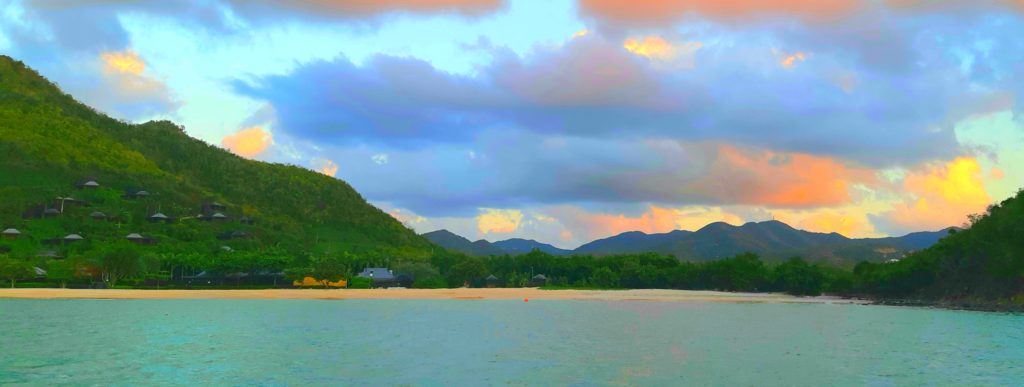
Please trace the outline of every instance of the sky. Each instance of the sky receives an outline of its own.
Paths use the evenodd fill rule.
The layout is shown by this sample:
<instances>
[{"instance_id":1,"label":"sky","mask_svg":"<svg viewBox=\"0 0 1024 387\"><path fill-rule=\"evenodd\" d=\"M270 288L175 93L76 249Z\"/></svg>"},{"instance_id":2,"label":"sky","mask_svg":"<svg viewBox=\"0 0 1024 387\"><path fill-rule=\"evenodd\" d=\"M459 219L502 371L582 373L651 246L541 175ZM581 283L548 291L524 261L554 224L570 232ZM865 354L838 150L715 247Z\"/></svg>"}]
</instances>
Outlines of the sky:
<instances>
[{"instance_id":1,"label":"sky","mask_svg":"<svg viewBox=\"0 0 1024 387\"><path fill-rule=\"evenodd\" d=\"M0 52L27 63L79 100L115 117L133 122L167 118L185 126L187 134L251 159L298 165L346 181L372 203L420 233L444 228L471 239L529 238L567 249L627 231L660 232L697 229L717 220L733 224L776 219L802 229L861 237L891 236L963 225L967 216L1015 194L1024 183L1024 73L1024 0L630 0L248 0L144 1L122 0L0 0Z\"/></svg>"}]
</instances>

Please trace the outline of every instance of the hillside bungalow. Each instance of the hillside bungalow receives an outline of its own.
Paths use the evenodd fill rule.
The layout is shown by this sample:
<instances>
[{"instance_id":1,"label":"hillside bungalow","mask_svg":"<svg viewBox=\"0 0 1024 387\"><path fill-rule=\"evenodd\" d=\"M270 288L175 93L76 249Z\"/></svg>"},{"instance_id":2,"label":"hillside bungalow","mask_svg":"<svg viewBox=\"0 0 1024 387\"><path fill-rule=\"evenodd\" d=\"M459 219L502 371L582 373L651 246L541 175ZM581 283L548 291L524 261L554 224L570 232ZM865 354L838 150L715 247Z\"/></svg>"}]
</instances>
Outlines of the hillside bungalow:
<instances>
[{"instance_id":1,"label":"hillside bungalow","mask_svg":"<svg viewBox=\"0 0 1024 387\"><path fill-rule=\"evenodd\" d=\"M131 233L126 236L126 239L130 242L138 244L151 245L156 243L155 239L145 237L138 233Z\"/></svg>"},{"instance_id":2,"label":"hillside bungalow","mask_svg":"<svg viewBox=\"0 0 1024 387\"><path fill-rule=\"evenodd\" d=\"M148 217L148 220L153 223L164 222L170 222L171 218L162 213L158 212Z\"/></svg>"},{"instance_id":3,"label":"hillside bungalow","mask_svg":"<svg viewBox=\"0 0 1024 387\"><path fill-rule=\"evenodd\" d=\"M529 282L529 287L538 287L545 286L547 283L547 279L545 275L541 274L536 274L538 275L533 276Z\"/></svg>"},{"instance_id":4,"label":"hillside bungalow","mask_svg":"<svg viewBox=\"0 0 1024 387\"><path fill-rule=\"evenodd\" d=\"M85 238L78 234L73 233L64 237L63 240L64 243L73 243L81 241L83 241Z\"/></svg>"},{"instance_id":5,"label":"hillside bungalow","mask_svg":"<svg viewBox=\"0 0 1024 387\"><path fill-rule=\"evenodd\" d=\"M143 190L131 190L124 193L123 198L128 199L135 199L144 198L150 196L150 192Z\"/></svg>"},{"instance_id":6,"label":"hillside bungalow","mask_svg":"<svg viewBox=\"0 0 1024 387\"><path fill-rule=\"evenodd\" d=\"M229 218L225 215L219 212L216 212L210 216L210 219L214 221L227 221Z\"/></svg>"},{"instance_id":7,"label":"hillside bungalow","mask_svg":"<svg viewBox=\"0 0 1024 387\"><path fill-rule=\"evenodd\" d=\"M89 217L94 220L106 220L108 216L104 213L99 211L95 211L91 213L90 213Z\"/></svg>"},{"instance_id":8,"label":"hillside bungalow","mask_svg":"<svg viewBox=\"0 0 1024 387\"><path fill-rule=\"evenodd\" d=\"M11 240L16 239L20 237L21 233L20 231L14 228L10 228L3 230L0 234L2 234L2 238L5 239Z\"/></svg>"},{"instance_id":9,"label":"hillside bungalow","mask_svg":"<svg viewBox=\"0 0 1024 387\"><path fill-rule=\"evenodd\" d=\"M238 230L238 231L227 232L220 234L216 237L220 240L225 240L240 239L249 238L250 234L245 231Z\"/></svg>"},{"instance_id":10,"label":"hillside bungalow","mask_svg":"<svg viewBox=\"0 0 1024 387\"><path fill-rule=\"evenodd\" d=\"M36 254L37 259L38 258L49 259L59 259L63 258L57 251L53 250L43 250Z\"/></svg>"},{"instance_id":11,"label":"hillside bungalow","mask_svg":"<svg viewBox=\"0 0 1024 387\"><path fill-rule=\"evenodd\" d=\"M498 286L499 284L499 279L495 276L492 274L485 278L485 284L487 288L494 288Z\"/></svg>"},{"instance_id":12,"label":"hillside bungalow","mask_svg":"<svg viewBox=\"0 0 1024 387\"><path fill-rule=\"evenodd\" d=\"M100 187L99 183L98 183L94 180L86 180L86 181L76 184L77 187L81 189L95 189Z\"/></svg>"},{"instance_id":13,"label":"hillside bungalow","mask_svg":"<svg viewBox=\"0 0 1024 387\"><path fill-rule=\"evenodd\" d=\"M394 286L396 283L396 278L391 270L384 268L365 268L362 272L358 274L358 277L369 278L373 286L386 287Z\"/></svg>"},{"instance_id":14,"label":"hillside bungalow","mask_svg":"<svg viewBox=\"0 0 1024 387\"><path fill-rule=\"evenodd\" d=\"M205 213L224 211L226 210L226 206L218 202L214 201L214 202L205 203L202 207L202 212Z\"/></svg>"}]
</instances>

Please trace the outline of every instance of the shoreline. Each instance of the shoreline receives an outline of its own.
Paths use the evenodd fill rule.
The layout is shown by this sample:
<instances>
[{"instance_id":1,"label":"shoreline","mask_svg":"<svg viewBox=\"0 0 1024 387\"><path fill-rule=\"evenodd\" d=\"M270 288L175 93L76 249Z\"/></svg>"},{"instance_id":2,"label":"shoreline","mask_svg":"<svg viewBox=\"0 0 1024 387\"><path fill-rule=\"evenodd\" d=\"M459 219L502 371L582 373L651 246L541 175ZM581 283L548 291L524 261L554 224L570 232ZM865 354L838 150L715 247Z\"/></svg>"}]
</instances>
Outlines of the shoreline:
<instances>
[{"instance_id":1,"label":"shoreline","mask_svg":"<svg viewBox=\"0 0 1024 387\"><path fill-rule=\"evenodd\" d=\"M621 290L543 290L535 288L468 288L446 289L322 289L198 290L85 289L33 288L16 288L12 289L0 289L0 299L300 299L315 300L384 299L516 300L582 300L607 301L710 302L763 303L868 304L872 301L825 296L813 297L799 297L776 293L740 293L709 291L647 289Z\"/></svg>"}]
</instances>

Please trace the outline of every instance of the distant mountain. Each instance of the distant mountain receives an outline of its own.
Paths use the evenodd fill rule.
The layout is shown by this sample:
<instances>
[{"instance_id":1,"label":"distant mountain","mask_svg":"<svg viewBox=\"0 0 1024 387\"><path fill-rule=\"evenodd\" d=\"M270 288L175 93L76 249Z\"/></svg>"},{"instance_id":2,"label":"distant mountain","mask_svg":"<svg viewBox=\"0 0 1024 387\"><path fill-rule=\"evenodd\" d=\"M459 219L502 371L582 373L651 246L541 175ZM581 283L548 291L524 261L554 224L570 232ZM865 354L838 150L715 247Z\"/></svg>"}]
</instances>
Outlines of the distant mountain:
<instances>
[{"instance_id":1,"label":"distant mountain","mask_svg":"<svg viewBox=\"0 0 1024 387\"><path fill-rule=\"evenodd\" d=\"M442 246L473 255L495 255L494 249L483 250L481 246L495 248L502 254L516 255L526 253L536 248L553 255L566 255L577 254L600 255L651 252L673 255L683 260L704 261L734 256L746 252L754 252L769 260L779 260L794 256L800 256L811 261L827 261L838 264L844 264L862 261L879 261L900 257L909 252L927 248L949 233L948 229L932 232L918 232L899 237L854 239L848 238L837 233L819 233L796 229L780 221L749 222L738 227L722 222L711 223L694 232L677 230L666 233L648 234L637 231L626 232L612 237L596 240L583 245L574 250L566 250L531 240L515 239L490 243L484 241L472 242L444 230L423 235L428 239Z\"/></svg>"},{"instance_id":2,"label":"distant mountain","mask_svg":"<svg viewBox=\"0 0 1024 387\"><path fill-rule=\"evenodd\" d=\"M444 229L422 234L423 237L437 245L449 250L457 251L474 256L505 255L507 252L485 240L472 241L449 231Z\"/></svg>"},{"instance_id":3,"label":"distant mountain","mask_svg":"<svg viewBox=\"0 0 1024 387\"><path fill-rule=\"evenodd\" d=\"M514 238L506 240L490 243L494 246L506 252L511 255L515 255L524 254L536 249L552 255L569 255L574 252L571 250L561 249L551 245L532 240L517 238Z\"/></svg>"}]
</instances>

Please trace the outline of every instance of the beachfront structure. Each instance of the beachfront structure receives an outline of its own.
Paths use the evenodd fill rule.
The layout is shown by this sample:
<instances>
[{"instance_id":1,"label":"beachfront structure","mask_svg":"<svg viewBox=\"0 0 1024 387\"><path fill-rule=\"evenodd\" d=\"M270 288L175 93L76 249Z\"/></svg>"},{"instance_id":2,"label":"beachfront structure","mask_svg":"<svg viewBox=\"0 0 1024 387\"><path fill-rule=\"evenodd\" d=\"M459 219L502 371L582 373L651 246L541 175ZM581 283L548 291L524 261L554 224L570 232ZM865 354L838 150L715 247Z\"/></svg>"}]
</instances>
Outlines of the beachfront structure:
<instances>
[{"instance_id":1,"label":"beachfront structure","mask_svg":"<svg viewBox=\"0 0 1024 387\"><path fill-rule=\"evenodd\" d=\"M391 270L384 268L366 268L356 276L368 279L369 277L373 286L385 287L394 286L396 282L396 278Z\"/></svg>"},{"instance_id":2,"label":"beachfront structure","mask_svg":"<svg viewBox=\"0 0 1024 387\"><path fill-rule=\"evenodd\" d=\"M9 228L4 230L0 233L4 239L16 239L21 236L21 232L20 231L14 228Z\"/></svg>"},{"instance_id":3,"label":"beachfront structure","mask_svg":"<svg viewBox=\"0 0 1024 387\"><path fill-rule=\"evenodd\" d=\"M536 274L538 275L533 276L530 281L529 284L530 287L538 287L545 286L547 283L547 279L545 275L541 274Z\"/></svg>"},{"instance_id":4,"label":"beachfront structure","mask_svg":"<svg viewBox=\"0 0 1024 387\"><path fill-rule=\"evenodd\" d=\"M499 283L499 279L495 276L492 274L485 278L485 284L487 288L493 288L497 287Z\"/></svg>"}]
</instances>

